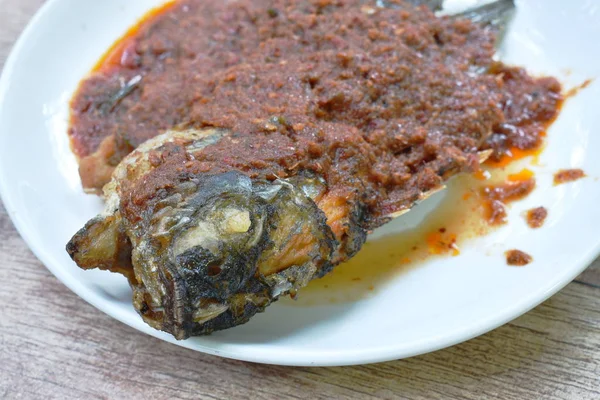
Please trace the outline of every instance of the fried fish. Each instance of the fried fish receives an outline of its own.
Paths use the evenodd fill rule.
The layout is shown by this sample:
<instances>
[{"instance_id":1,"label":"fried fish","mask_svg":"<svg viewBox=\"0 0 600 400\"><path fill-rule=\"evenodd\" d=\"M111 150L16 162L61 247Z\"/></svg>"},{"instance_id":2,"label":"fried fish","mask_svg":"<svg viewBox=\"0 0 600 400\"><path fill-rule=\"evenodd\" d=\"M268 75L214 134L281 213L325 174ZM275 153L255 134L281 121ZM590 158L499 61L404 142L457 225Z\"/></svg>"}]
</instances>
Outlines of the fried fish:
<instances>
[{"instance_id":1,"label":"fried fish","mask_svg":"<svg viewBox=\"0 0 600 400\"><path fill-rule=\"evenodd\" d=\"M182 339L241 325L283 295L293 294L357 253L372 230L405 213L456 174L475 171L499 144L511 140L509 127L539 134L542 124L555 118L561 87L551 78L533 79L521 70L501 66L493 60L495 35L488 22L474 24L463 18L437 17L429 10L394 1L399 7L382 8L379 0L365 10L365 2L342 1L329 4L326 18L336 18L345 30L337 35L319 30L329 22L312 8L313 36L320 47L299 37L269 37L255 57L197 78L194 104L189 109L189 119L140 145L119 162L104 190L106 209L75 235L66 248L80 268L109 270L126 275L133 290L133 306L148 324ZM278 13L305 12L312 2L291 1L277 7ZM536 98L525 104L516 100L526 95ZM278 48L280 57L265 61Z\"/></svg>"}]
</instances>

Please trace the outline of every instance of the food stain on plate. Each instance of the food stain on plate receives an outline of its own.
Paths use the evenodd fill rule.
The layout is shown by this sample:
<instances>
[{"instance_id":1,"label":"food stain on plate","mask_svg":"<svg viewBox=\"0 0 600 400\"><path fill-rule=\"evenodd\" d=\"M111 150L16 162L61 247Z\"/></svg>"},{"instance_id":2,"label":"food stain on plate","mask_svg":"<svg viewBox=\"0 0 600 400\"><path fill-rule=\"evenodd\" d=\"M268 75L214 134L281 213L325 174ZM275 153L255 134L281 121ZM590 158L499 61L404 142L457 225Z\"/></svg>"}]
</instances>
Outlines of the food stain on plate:
<instances>
[{"instance_id":1,"label":"food stain on plate","mask_svg":"<svg viewBox=\"0 0 600 400\"><path fill-rule=\"evenodd\" d=\"M309 306L345 303L358 301L371 297L388 282L420 266L433 257L454 257L460 255L460 249L468 240L482 236L505 224L510 203L522 199L535 190L535 173L527 165L536 164L540 153L536 150L498 166L496 162L486 163L482 169L470 175L459 176L450 181L439 205L427 215L417 227L394 234L390 234L367 242L359 254L347 262L338 266L327 276L313 281L297 295L296 299L281 299L282 304L300 306ZM495 218L501 214L503 218Z\"/></svg>"}]
</instances>

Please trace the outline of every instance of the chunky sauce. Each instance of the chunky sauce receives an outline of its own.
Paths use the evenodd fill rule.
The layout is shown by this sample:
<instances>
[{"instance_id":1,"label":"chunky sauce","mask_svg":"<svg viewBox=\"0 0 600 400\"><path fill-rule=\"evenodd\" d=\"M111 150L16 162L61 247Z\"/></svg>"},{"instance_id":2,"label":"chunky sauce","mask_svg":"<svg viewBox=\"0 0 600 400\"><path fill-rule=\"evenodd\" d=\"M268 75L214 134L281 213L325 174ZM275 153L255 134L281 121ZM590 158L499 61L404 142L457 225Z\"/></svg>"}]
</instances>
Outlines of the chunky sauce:
<instances>
[{"instance_id":1,"label":"chunky sauce","mask_svg":"<svg viewBox=\"0 0 600 400\"><path fill-rule=\"evenodd\" d=\"M527 265L533 261L533 258L528 254L522 251L518 250L511 250L506 252L506 256L507 264L511 266L523 266Z\"/></svg>"},{"instance_id":2,"label":"chunky sauce","mask_svg":"<svg viewBox=\"0 0 600 400\"><path fill-rule=\"evenodd\" d=\"M536 229L542 227L548 215L547 209L543 207L538 207L527 211L526 216L526 222L532 229Z\"/></svg>"},{"instance_id":3,"label":"chunky sauce","mask_svg":"<svg viewBox=\"0 0 600 400\"><path fill-rule=\"evenodd\" d=\"M487 163L492 166L505 166L510 162L530 156L538 157L543 147L543 140L546 135L546 129L558 117L558 112L563 102L563 98L560 94L552 102L548 102L545 94L546 88L551 87L554 93L560 93L560 86L557 81L552 78L546 78L534 79L528 76L525 70L517 68L509 68L501 64L494 66L496 72L502 74L505 87L509 88L508 93L516 93L503 99L505 117L505 121L495 128L495 133L489 141L489 147L495 150Z\"/></svg>"},{"instance_id":4,"label":"chunky sauce","mask_svg":"<svg viewBox=\"0 0 600 400\"><path fill-rule=\"evenodd\" d=\"M586 175L584 171L580 169L567 169L558 171L554 175L554 184L557 185L561 184L575 181L585 177Z\"/></svg>"}]
</instances>

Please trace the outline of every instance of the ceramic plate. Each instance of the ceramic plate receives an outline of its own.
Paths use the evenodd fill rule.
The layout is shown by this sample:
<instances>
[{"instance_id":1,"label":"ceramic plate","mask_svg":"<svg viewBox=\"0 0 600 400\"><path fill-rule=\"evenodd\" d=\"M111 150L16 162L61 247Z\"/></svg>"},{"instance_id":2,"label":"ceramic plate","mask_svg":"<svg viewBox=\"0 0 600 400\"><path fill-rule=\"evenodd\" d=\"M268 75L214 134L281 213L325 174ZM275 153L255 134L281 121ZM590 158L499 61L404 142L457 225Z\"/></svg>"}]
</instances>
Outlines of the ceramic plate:
<instances>
[{"instance_id":1,"label":"ceramic plate","mask_svg":"<svg viewBox=\"0 0 600 400\"><path fill-rule=\"evenodd\" d=\"M600 82L595 82L567 102L559 118L548 133L548 144L534 169L539 185L532 195L511 207L509 224L491 234L465 242L458 257L431 258L408 270L387 277L384 283L377 284L369 295L336 303L318 302L310 306L280 301L246 325L209 336L179 342L146 326L130 305L130 291L123 277L99 271L83 272L71 261L63 248L72 235L102 208L101 199L83 193L67 138L68 102L78 84L109 46L160 0L49 0L28 26L8 59L0 84L0 191L5 205L18 230L41 261L74 292L107 314L141 331L191 349L237 359L285 365L345 365L399 359L443 348L482 334L528 311L569 283L598 255L600 248L600 186L596 180L600 175ZM534 73L555 75L569 88L600 74L600 6L593 0L519 0L518 12L501 52L504 61L526 67ZM381 235L414 227L444 200L443 192L376 234ZM527 227L520 212L541 204L551 211L545 227L534 232ZM583 168L588 177L571 184L553 187L552 175L559 168ZM534 262L523 268L507 267L503 251L516 247L534 256Z\"/></svg>"}]
</instances>

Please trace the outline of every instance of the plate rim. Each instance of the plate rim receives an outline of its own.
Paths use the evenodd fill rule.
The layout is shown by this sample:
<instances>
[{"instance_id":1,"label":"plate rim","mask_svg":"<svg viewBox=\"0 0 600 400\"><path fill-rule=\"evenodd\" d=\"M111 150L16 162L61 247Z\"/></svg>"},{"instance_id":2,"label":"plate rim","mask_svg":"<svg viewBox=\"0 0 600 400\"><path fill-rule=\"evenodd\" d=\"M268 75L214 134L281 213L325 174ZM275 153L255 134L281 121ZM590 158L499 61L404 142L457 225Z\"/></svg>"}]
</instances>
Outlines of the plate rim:
<instances>
[{"instance_id":1,"label":"plate rim","mask_svg":"<svg viewBox=\"0 0 600 400\"><path fill-rule=\"evenodd\" d=\"M568 285L600 255L600 235L594 245L572 262L573 267L565 270L563 274L554 276L553 284L539 289L511 304L498 313L488 318L478 320L472 324L463 326L438 338L434 341L426 340L408 350L400 346L339 352L333 357L330 353L326 353L328 358L317 357L313 354L306 356L299 353L278 355L274 352L260 354L255 352L224 351L217 345L210 346L200 345L192 341L178 341L161 332L148 327L141 321L132 321L122 317L111 307L107 307L99 296L87 291L83 285L71 277L58 266L56 261L33 237L26 221L18 215L13 197L10 193L6 177L7 173L0 169L0 199L3 203L10 219L21 237L38 260L62 283L79 297L110 317L143 333L179 346L204 353L237 360L267 364L291 366L343 366L367 364L389 361L411 357L435 351L461 343L491 331L530 311ZM27 24L12 47L6 60L0 78L0 107L6 101L10 80L16 67L19 56L39 22L43 20L61 0L47 0L36 12ZM0 136L6 135L0 131Z\"/></svg>"}]
</instances>

